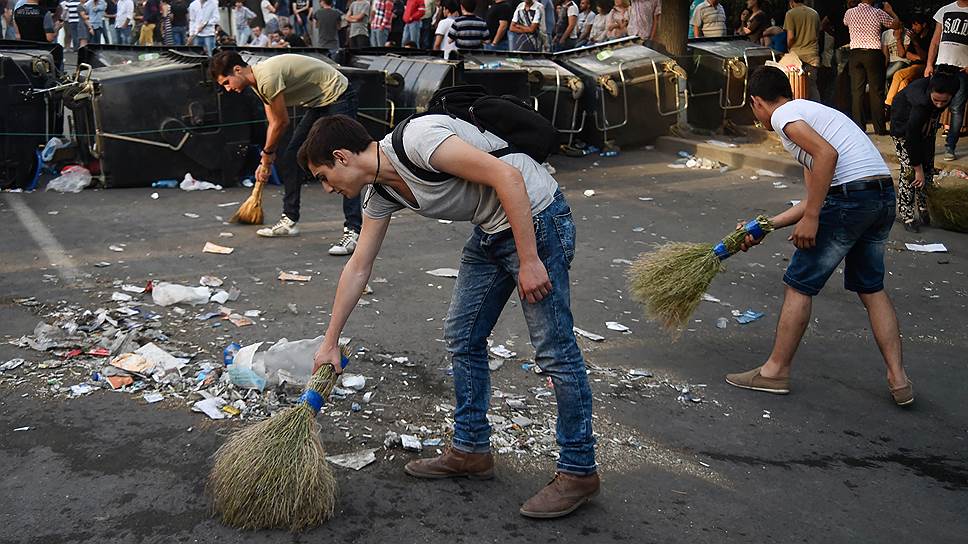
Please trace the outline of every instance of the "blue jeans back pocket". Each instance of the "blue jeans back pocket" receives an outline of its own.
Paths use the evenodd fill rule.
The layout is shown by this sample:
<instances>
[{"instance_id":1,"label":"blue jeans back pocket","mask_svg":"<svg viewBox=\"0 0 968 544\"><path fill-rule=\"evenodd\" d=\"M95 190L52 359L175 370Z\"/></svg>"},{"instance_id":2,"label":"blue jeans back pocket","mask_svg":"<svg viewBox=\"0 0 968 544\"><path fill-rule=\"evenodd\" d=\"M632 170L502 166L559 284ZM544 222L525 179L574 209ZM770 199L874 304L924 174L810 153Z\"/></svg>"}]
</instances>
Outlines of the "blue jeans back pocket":
<instances>
[{"instance_id":1,"label":"blue jeans back pocket","mask_svg":"<svg viewBox=\"0 0 968 544\"><path fill-rule=\"evenodd\" d=\"M576 230L571 211L562 214L553 216L554 227L561 244L562 250L566 258L566 260L570 265L575 255Z\"/></svg>"}]
</instances>

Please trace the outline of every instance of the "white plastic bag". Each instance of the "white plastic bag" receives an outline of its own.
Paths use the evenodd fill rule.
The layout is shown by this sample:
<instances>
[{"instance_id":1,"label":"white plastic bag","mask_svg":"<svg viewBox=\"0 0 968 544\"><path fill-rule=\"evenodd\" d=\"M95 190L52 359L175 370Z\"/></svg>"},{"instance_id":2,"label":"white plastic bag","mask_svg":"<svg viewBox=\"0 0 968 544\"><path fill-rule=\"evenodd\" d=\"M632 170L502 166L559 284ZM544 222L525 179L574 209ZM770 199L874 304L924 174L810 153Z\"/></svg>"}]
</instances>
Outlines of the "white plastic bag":
<instances>
[{"instance_id":1,"label":"white plastic bag","mask_svg":"<svg viewBox=\"0 0 968 544\"><path fill-rule=\"evenodd\" d=\"M266 351L262 359L266 375L270 384L274 385L285 382L292 386L305 386L312 373L315 354L325 338L321 335L315 338L289 341L285 338L281 339Z\"/></svg>"},{"instance_id":2,"label":"white plastic bag","mask_svg":"<svg viewBox=\"0 0 968 544\"><path fill-rule=\"evenodd\" d=\"M221 190L222 186L210 183L205 181L195 180L190 173L187 172L183 180L180 184L180 189L187 191L196 191L213 189L217 190Z\"/></svg>"},{"instance_id":3,"label":"white plastic bag","mask_svg":"<svg viewBox=\"0 0 968 544\"><path fill-rule=\"evenodd\" d=\"M60 192L78 193L91 184L92 177L89 171L85 168L81 166L73 166L68 168L58 177L50 181L46 187L45 191L54 190Z\"/></svg>"},{"instance_id":4,"label":"white plastic bag","mask_svg":"<svg viewBox=\"0 0 968 544\"><path fill-rule=\"evenodd\" d=\"M190 287L182 285L162 282L154 285L152 292L152 299L154 303L163 306L167 306L180 303L185 303L193 305L204 304L208 302L211 295L211 290L207 287L202 286L196 287Z\"/></svg>"},{"instance_id":5,"label":"white plastic bag","mask_svg":"<svg viewBox=\"0 0 968 544\"><path fill-rule=\"evenodd\" d=\"M263 342L259 342L242 348L235 354L233 363L227 367L230 381L238 387L249 389L255 389L262 391L266 386L266 381L263 368L261 362L264 353L255 353L262 346Z\"/></svg>"}]
</instances>

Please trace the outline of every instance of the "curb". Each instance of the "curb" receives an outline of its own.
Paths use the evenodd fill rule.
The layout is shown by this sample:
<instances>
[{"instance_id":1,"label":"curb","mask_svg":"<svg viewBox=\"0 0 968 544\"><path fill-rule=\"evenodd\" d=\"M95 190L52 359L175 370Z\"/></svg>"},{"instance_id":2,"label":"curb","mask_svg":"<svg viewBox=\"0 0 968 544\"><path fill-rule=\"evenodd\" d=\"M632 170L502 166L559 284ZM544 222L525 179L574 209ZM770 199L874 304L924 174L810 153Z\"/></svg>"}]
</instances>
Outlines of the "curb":
<instances>
[{"instance_id":1,"label":"curb","mask_svg":"<svg viewBox=\"0 0 968 544\"><path fill-rule=\"evenodd\" d=\"M671 136L662 136L657 139L655 146L661 151L673 154L683 151L702 157L719 161L733 168L767 169L782 174L787 177L797 178L802 176L803 168L800 164L789 158L776 155L761 154L759 155L752 153L741 146L736 148L726 148L700 141Z\"/></svg>"}]
</instances>

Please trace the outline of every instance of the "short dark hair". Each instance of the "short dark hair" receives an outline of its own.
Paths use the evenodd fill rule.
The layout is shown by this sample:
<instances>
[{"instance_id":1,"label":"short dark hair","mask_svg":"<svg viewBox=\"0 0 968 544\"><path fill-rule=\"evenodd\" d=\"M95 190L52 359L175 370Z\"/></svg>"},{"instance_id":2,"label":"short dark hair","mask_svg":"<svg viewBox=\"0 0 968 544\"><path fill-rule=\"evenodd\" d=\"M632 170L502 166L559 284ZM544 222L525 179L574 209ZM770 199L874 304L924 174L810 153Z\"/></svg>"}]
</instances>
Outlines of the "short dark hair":
<instances>
[{"instance_id":1,"label":"short dark hair","mask_svg":"<svg viewBox=\"0 0 968 544\"><path fill-rule=\"evenodd\" d=\"M457 0L444 0L442 3L443 8L447 10L448 12L452 13L456 13L460 11L460 6Z\"/></svg>"},{"instance_id":2,"label":"short dark hair","mask_svg":"<svg viewBox=\"0 0 968 544\"><path fill-rule=\"evenodd\" d=\"M221 51L215 54L212 58L210 66L210 73L214 81L218 81L219 76L226 76L231 75L235 66L247 67L248 65L242 58L238 52L229 50L230 51Z\"/></svg>"},{"instance_id":3,"label":"short dark hair","mask_svg":"<svg viewBox=\"0 0 968 544\"><path fill-rule=\"evenodd\" d=\"M782 97L788 99L792 99L793 95L788 76L784 71L778 68L770 66L759 66L749 75L748 88L750 96L755 96L760 98L769 102L773 102Z\"/></svg>"},{"instance_id":4,"label":"short dark hair","mask_svg":"<svg viewBox=\"0 0 968 544\"><path fill-rule=\"evenodd\" d=\"M958 77L952 74L943 72L935 72L931 77L929 85L930 92L935 92L943 94L948 94L952 96L958 92L960 85Z\"/></svg>"},{"instance_id":5,"label":"short dark hair","mask_svg":"<svg viewBox=\"0 0 968 544\"><path fill-rule=\"evenodd\" d=\"M460 0L460 6L465 10L469 12L474 12L477 7L477 0Z\"/></svg>"},{"instance_id":6,"label":"short dark hair","mask_svg":"<svg viewBox=\"0 0 968 544\"><path fill-rule=\"evenodd\" d=\"M374 139L357 120L345 115L335 115L322 118L316 121L311 128L304 142L299 149L297 155L297 161L302 170L309 171L309 165L332 167L335 163L333 152L339 149L345 149L355 154L363 153Z\"/></svg>"}]
</instances>

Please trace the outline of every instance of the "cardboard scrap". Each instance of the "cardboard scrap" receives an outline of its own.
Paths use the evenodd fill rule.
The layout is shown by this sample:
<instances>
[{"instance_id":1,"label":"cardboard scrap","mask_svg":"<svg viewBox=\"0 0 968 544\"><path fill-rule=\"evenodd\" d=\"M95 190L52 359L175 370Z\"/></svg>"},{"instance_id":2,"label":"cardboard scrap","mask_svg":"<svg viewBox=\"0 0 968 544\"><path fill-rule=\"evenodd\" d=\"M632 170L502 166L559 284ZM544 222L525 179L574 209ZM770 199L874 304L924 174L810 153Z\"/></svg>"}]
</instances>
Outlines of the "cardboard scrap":
<instances>
[{"instance_id":1,"label":"cardboard scrap","mask_svg":"<svg viewBox=\"0 0 968 544\"><path fill-rule=\"evenodd\" d=\"M223 246L211 242L207 242L203 248L203 253L210 253L226 255L231 254L234 250L234 248Z\"/></svg>"},{"instance_id":2,"label":"cardboard scrap","mask_svg":"<svg viewBox=\"0 0 968 544\"><path fill-rule=\"evenodd\" d=\"M375 453L378 449L366 449L354 452L331 456L327 456L326 460L335 465L355 470L359 470L368 465L376 461Z\"/></svg>"},{"instance_id":3,"label":"cardboard scrap","mask_svg":"<svg viewBox=\"0 0 968 544\"><path fill-rule=\"evenodd\" d=\"M301 275L294 272L280 272L278 279L282 281L286 281L307 282L311 281L312 277L307 275Z\"/></svg>"}]
</instances>

